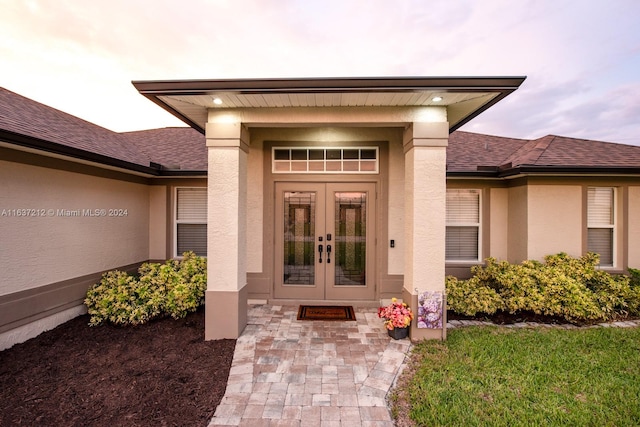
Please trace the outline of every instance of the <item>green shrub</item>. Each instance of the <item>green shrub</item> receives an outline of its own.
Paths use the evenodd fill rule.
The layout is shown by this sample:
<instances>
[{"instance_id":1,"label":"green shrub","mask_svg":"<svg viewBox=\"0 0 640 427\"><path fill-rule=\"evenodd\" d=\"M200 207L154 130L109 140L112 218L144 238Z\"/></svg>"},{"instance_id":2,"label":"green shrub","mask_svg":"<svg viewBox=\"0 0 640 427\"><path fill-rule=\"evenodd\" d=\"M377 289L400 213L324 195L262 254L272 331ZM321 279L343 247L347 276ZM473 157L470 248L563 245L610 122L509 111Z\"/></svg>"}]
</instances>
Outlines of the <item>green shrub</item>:
<instances>
[{"instance_id":1,"label":"green shrub","mask_svg":"<svg viewBox=\"0 0 640 427\"><path fill-rule=\"evenodd\" d=\"M539 314L562 317L570 321L599 320L610 319L618 315L640 315L640 286L634 285L634 276L640 283L640 271L630 269L631 278L619 275L612 275L597 268L599 255L591 253L579 258L574 258L564 253L546 256L545 262L525 261L517 265L511 264L505 261L499 262L492 258L487 258L485 266L476 266L472 268L473 278L463 281L448 277L446 281L448 307L454 311L466 315L481 313L491 314L496 310L502 309L511 313L528 311Z\"/></svg>"},{"instance_id":2,"label":"green shrub","mask_svg":"<svg viewBox=\"0 0 640 427\"><path fill-rule=\"evenodd\" d=\"M185 252L183 260L170 260L163 264L155 263L145 263L138 269L138 278L121 271L111 271L104 274L100 282L89 289L84 302L87 306L91 327L106 322L118 325L135 325L144 323L154 318L168 315L177 319L185 316L203 304L206 287L206 259L196 256L191 252Z\"/></svg>"},{"instance_id":3,"label":"green shrub","mask_svg":"<svg viewBox=\"0 0 640 427\"><path fill-rule=\"evenodd\" d=\"M166 312L172 317L176 319L184 317L188 313L194 311L204 303L204 297L207 285L206 272L206 262L204 258L195 256L193 253L185 253L185 257L180 263L177 270L178 276L181 280L177 281L172 281L167 287Z\"/></svg>"},{"instance_id":4,"label":"green shrub","mask_svg":"<svg viewBox=\"0 0 640 427\"><path fill-rule=\"evenodd\" d=\"M501 298L495 290L483 284L478 278L474 278L467 280L460 280L452 276L447 276L446 279L447 304L448 308L458 313L470 316L474 316L478 313L492 314L499 310L501 310L503 306Z\"/></svg>"},{"instance_id":5,"label":"green shrub","mask_svg":"<svg viewBox=\"0 0 640 427\"><path fill-rule=\"evenodd\" d=\"M628 268L629 274L629 294L627 298L628 308L630 314L636 316L640 316L640 269Z\"/></svg>"}]
</instances>

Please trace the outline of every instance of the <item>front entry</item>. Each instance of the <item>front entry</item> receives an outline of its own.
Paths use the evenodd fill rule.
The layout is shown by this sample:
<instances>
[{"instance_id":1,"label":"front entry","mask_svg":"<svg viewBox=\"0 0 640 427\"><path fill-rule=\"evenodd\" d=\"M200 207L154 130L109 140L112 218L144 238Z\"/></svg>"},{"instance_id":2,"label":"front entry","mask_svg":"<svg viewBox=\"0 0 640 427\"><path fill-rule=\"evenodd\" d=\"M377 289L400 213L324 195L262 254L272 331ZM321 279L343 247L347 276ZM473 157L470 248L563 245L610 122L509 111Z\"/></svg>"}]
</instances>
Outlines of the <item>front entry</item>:
<instances>
[{"instance_id":1,"label":"front entry","mask_svg":"<svg viewBox=\"0 0 640 427\"><path fill-rule=\"evenodd\" d=\"M331 300L373 300L375 296L375 216L376 200L375 183L300 183L278 182L275 186L276 202L275 223L275 298L288 299Z\"/></svg>"}]
</instances>

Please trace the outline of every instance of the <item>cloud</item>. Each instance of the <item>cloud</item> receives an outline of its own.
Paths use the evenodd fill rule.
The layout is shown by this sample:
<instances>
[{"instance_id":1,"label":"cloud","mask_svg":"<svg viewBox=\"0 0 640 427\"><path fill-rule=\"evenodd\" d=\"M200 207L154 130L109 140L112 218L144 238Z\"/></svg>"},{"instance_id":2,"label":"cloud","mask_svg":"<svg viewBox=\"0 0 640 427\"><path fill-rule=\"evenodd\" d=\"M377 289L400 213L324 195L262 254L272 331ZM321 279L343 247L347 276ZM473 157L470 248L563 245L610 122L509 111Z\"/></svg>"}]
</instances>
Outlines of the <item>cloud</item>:
<instances>
[{"instance_id":1,"label":"cloud","mask_svg":"<svg viewBox=\"0 0 640 427\"><path fill-rule=\"evenodd\" d=\"M640 2L633 0L585 3L580 0L531 0L514 3L510 0L457 1L439 0L364 0L311 2L300 0L191 0L188 5L168 0L112 0L108 2L88 2L83 0L31 1L0 0L0 64L2 68L2 86L117 131L182 124L138 94L130 84L130 80L276 77L528 75L527 80L521 89L474 120L464 129L515 137L529 137L549 133L604 135L628 140L633 139L636 105L628 94L617 92L636 88L640 58L640 34L636 29L636 17L640 15ZM615 107L605 99L613 95L623 102ZM593 125L599 120L615 133Z\"/></svg>"}]
</instances>

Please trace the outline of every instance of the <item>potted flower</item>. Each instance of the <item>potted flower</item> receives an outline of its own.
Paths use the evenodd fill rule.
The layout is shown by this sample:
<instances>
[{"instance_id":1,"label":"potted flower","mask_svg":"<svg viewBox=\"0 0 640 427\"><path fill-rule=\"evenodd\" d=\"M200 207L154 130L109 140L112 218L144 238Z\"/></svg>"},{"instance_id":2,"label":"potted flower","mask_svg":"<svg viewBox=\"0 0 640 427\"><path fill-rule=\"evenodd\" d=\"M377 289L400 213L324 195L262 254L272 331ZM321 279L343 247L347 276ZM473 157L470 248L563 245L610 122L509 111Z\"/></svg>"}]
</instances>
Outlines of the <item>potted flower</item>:
<instances>
[{"instance_id":1,"label":"potted flower","mask_svg":"<svg viewBox=\"0 0 640 427\"><path fill-rule=\"evenodd\" d=\"M378 317L384 319L384 323L389 335L395 339L399 339L407 337L408 335L409 326L414 317L410 307L405 302L398 302L396 298L392 298L391 304L378 308Z\"/></svg>"}]
</instances>

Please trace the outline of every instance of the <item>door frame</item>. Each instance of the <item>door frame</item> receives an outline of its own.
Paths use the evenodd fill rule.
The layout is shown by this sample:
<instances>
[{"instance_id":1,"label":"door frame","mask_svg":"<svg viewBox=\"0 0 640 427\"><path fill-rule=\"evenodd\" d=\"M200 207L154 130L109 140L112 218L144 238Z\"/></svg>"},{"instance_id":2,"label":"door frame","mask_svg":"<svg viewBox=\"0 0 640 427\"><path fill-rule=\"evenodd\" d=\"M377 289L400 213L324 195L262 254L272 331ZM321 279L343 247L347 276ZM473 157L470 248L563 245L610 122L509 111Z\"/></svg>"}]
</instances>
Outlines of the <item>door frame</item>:
<instances>
[{"instance_id":1,"label":"door frame","mask_svg":"<svg viewBox=\"0 0 640 427\"><path fill-rule=\"evenodd\" d=\"M376 245L374 278L375 296L369 303L378 305L381 295L397 295L402 283L402 276L388 274L389 245L385 244L389 239L388 228L389 142L380 138L381 134L393 141L401 147L402 141L401 130L376 128L355 128L348 133L353 133L353 140L327 143L314 140L310 135L315 135L315 130L311 129L268 129L252 130L252 146L261 151L262 189L262 210L263 214L261 251L262 255L262 271L247 274L250 291L250 298L276 304L283 304L288 302L297 303L303 301L294 299L277 299L274 295L275 262L274 257L275 221L275 182L368 182L376 184L377 198L376 236L378 241ZM272 148L280 146L310 146L311 144L319 147L336 146L344 147L355 146L366 146L377 147L380 156L379 173L363 175L355 174L272 174ZM324 300L312 300L321 304Z\"/></svg>"},{"instance_id":2,"label":"door frame","mask_svg":"<svg viewBox=\"0 0 640 427\"><path fill-rule=\"evenodd\" d=\"M374 300L376 293L376 232L377 184L373 182L312 182L278 181L274 183L275 198L273 254L274 264L274 296L279 299L296 299L325 301L344 300ZM367 192L365 216L366 231L365 272L365 285L340 285L335 283L338 233L335 228L334 194L345 192ZM283 284L284 270L284 193L297 191L315 193L313 245L314 262L313 269L314 284ZM318 252L318 246L322 246L324 251L321 256ZM330 244L334 249L331 254L327 253ZM334 234L332 240L327 239L330 234Z\"/></svg>"}]
</instances>

